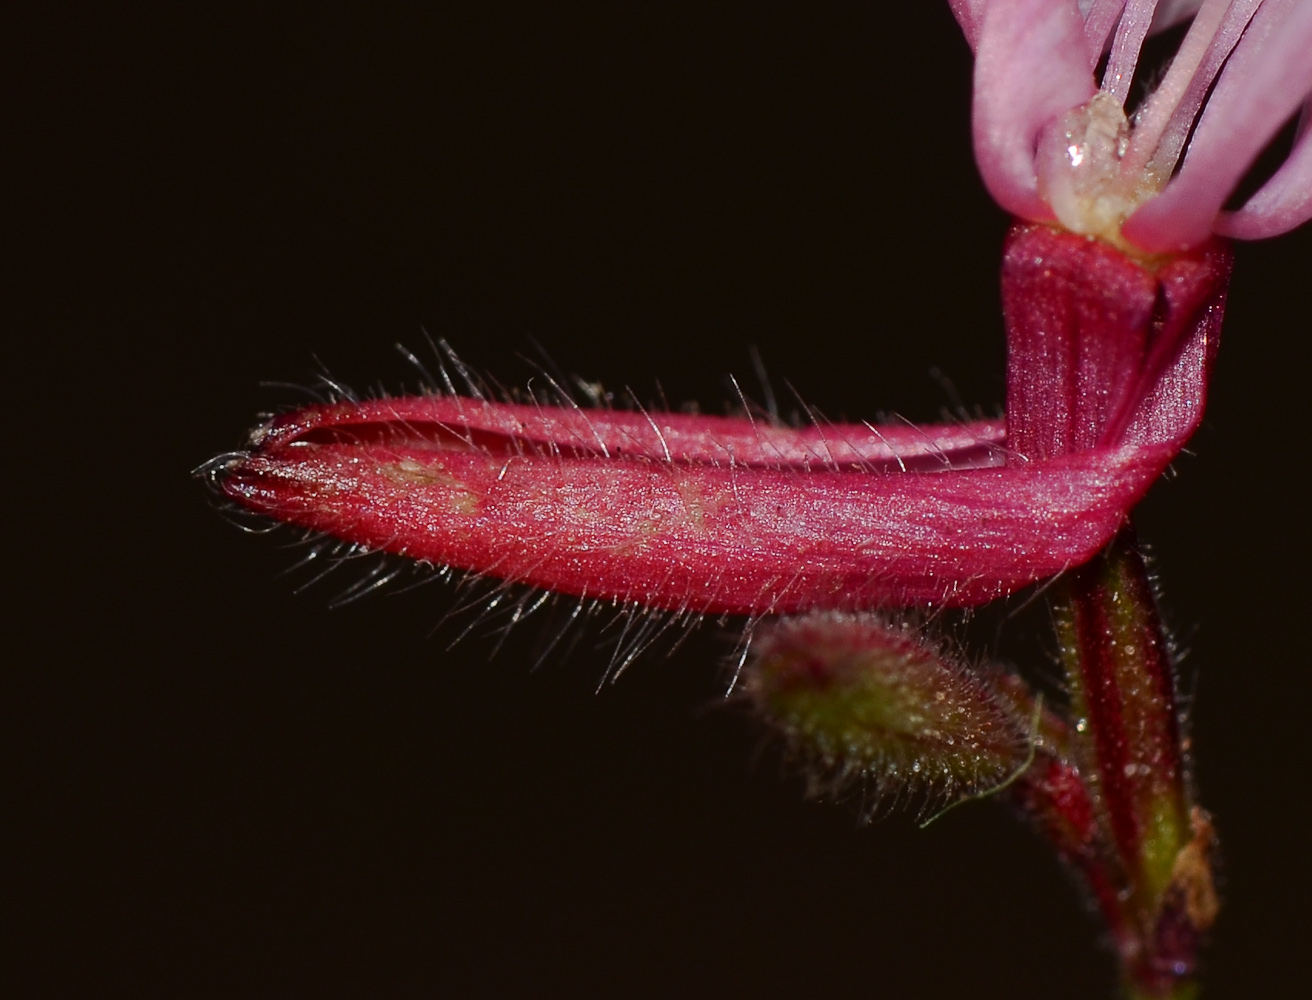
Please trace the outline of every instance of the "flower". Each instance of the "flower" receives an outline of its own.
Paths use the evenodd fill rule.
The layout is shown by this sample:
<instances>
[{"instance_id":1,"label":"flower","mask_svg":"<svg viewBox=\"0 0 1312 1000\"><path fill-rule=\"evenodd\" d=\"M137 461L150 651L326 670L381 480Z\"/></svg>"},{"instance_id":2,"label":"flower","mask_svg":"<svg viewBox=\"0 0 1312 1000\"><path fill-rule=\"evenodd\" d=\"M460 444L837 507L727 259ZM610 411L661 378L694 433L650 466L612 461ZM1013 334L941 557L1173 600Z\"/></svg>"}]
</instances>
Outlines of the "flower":
<instances>
[{"instance_id":1,"label":"flower","mask_svg":"<svg viewBox=\"0 0 1312 1000\"><path fill-rule=\"evenodd\" d=\"M1035 221L1058 221L1070 231L1099 236L1135 253L1170 254L1201 245L1214 232L1240 238L1260 238L1285 233L1312 215L1312 3L1289 0L949 0L976 55L973 124L976 158L993 198L1015 215ZM1194 20L1162 81L1127 120L1124 108L1146 33L1191 16ZM1237 211L1224 211L1225 203L1259 152L1301 107L1302 117L1292 152L1265 184ZM1100 89L1091 75L1105 55L1106 61Z\"/></svg>"},{"instance_id":2,"label":"flower","mask_svg":"<svg viewBox=\"0 0 1312 1000\"><path fill-rule=\"evenodd\" d=\"M555 407L446 394L333 403L282 415L255 431L247 451L213 463L208 471L223 494L250 510L362 546L578 596L636 603L688 613L773 614L819 608L850 610L886 605L978 605L1090 559L1103 546L1199 423L1230 268L1227 250L1214 245L1152 271L1099 243L1038 226L1014 233L1007 255L1010 367L1007 429L998 421L924 426L855 424L789 428L751 419Z\"/></svg>"},{"instance_id":3,"label":"flower","mask_svg":"<svg viewBox=\"0 0 1312 1000\"><path fill-rule=\"evenodd\" d=\"M1007 420L923 426L851 424L788 427L766 420L544 405L532 396L489 399L452 353L448 359L470 388L402 398L345 399L281 415L255 430L245 451L218 458L204 469L220 494L251 511L361 547L581 598L664 609L680 616L747 614L740 673L746 698L818 767L817 787L838 793L855 777L894 802L923 795L936 806L1001 792L1021 807L1098 903L1118 952L1127 991L1136 996L1191 996L1199 946L1216 915L1211 824L1193 797L1169 636L1162 627L1143 555L1126 524L1132 508L1200 424L1233 257L1221 233L1270 236L1307 218L1311 168L1306 127L1287 163L1236 213L1222 207L1253 156L1309 92L1312 3L1271 0L952 0L976 52L975 145L983 176L999 202L1020 216L1003 249L1002 286L1008 351ZM1069 569L1053 612L1069 698L1068 712L1050 710L1017 674L965 668L946 646L921 633L933 607L979 605ZM1140 45L1151 27L1191 16L1194 22L1169 73L1129 123L1124 108ZM1091 77L1111 41L1101 91ZM758 631L757 617L791 616Z\"/></svg>"},{"instance_id":4,"label":"flower","mask_svg":"<svg viewBox=\"0 0 1312 1000\"><path fill-rule=\"evenodd\" d=\"M1164 2L1133 0L951 0L976 55L975 146L984 180L1002 205L1030 221L1014 227L1003 258L1003 299L1008 338L1007 423L786 427L751 419L600 410L448 394L335 403L284 414L256 430L246 451L213 462L206 471L223 495L250 510L369 549L569 594L689 613L786 614L810 610L981 604L1087 561L1115 535L1133 507L1197 428L1218 340L1231 252L1211 231L1266 236L1306 218L1312 147L1305 127L1287 164L1237 213L1220 208L1253 155L1305 97L1311 78L1312 4L1276 0ZM1171 71L1129 127L1121 107L1148 27L1190 16L1195 20ZM1224 64L1179 175L1167 181L1210 86ZM1112 38L1102 92L1091 76Z\"/></svg>"}]
</instances>

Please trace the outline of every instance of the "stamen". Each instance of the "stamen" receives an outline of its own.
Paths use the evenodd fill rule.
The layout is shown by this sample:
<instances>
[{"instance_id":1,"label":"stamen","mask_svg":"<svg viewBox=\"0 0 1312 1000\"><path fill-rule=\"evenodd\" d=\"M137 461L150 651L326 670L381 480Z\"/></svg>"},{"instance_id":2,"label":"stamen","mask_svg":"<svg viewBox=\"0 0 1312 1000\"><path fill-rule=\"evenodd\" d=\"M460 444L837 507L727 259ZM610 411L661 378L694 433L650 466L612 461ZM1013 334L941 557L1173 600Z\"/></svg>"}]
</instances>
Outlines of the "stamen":
<instances>
[{"instance_id":1,"label":"stamen","mask_svg":"<svg viewBox=\"0 0 1312 1000\"><path fill-rule=\"evenodd\" d=\"M1251 18L1208 94L1179 169L1173 172L1169 186L1158 196L1140 207L1122 228L1126 239L1152 253L1172 252L1201 243L1211 231L1230 231L1223 205L1260 151L1312 94L1312 4L1302 0L1264 0ZM1246 221L1233 232L1252 238L1276 235L1308 220L1312 203L1307 194L1312 159L1296 147L1276 176L1259 190L1257 204L1244 209Z\"/></svg>"},{"instance_id":2,"label":"stamen","mask_svg":"<svg viewBox=\"0 0 1312 1000\"><path fill-rule=\"evenodd\" d=\"M1187 89L1167 121L1148 169L1167 176L1171 174L1183 151L1194 122L1214 81L1263 0L1235 0L1230 5L1218 30L1212 38L1202 61L1190 80Z\"/></svg>"},{"instance_id":3,"label":"stamen","mask_svg":"<svg viewBox=\"0 0 1312 1000\"><path fill-rule=\"evenodd\" d=\"M1159 185L1169 178L1194 118L1210 84L1262 0L1204 0L1164 79L1136 114L1130 145L1121 164L1122 175L1127 178L1150 171L1163 173ZM1171 123L1177 124L1166 156L1161 155L1160 147ZM1187 96L1197 103L1177 121L1176 110L1185 111ZM1210 73L1199 72L1205 64Z\"/></svg>"},{"instance_id":4,"label":"stamen","mask_svg":"<svg viewBox=\"0 0 1312 1000\"><path fill-rule=\"evenodd\" d=\"M1127 0L1092 0L1089 9L1085 25L1086 38L1088 42L1091 68L1095 67L1108 45L1108 40L1120 17Z\"/></svg>"},{"instance_id":5,"label":"stamen","mask_svg":"<svg viewBox=\"0 0 1312 1000\"><path fill-rule=\"evenodd\" d=\"M1114 97L1117 103L1123 107L1127 99L1142 45L1151 25L1158 0L1131 0L1126 6L1117 29L1110 59L1101 84L1102 91Z\"/></svg>"}]
</instances>

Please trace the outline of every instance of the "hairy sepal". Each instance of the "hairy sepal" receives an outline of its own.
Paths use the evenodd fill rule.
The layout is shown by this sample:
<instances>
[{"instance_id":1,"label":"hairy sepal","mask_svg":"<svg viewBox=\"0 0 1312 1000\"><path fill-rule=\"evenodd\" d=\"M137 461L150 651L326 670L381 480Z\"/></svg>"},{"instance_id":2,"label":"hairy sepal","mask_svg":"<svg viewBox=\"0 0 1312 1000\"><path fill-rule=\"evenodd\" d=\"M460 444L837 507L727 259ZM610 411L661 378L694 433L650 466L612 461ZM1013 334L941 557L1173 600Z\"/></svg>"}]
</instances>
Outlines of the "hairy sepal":
<instances>
[{"instance_id":1,"label":"hairy sepal","mask_svg":"<svg viewBox=\"0 0 1312 1000\"><path fill-rule=\"evenodd\" d=\"M316 411L312 419L292 417L257 433L255 450L231 460L217 473L224 493L254 511L363 546L561 592L698 613L766 614L821 608L855 609L886 605L979 605L1086 560L1097 552L1174 453L1170 448L1104 449L1031 465L957 469L940 458L933 473L862 465L840 471L671 460L646 454L600 454L573 435L564 444L550 439L530 409L504 414L496 404L477 404L482 426L421 425L408 402L388 401L404 418L358 421L352 406ZM519 431L489 432L494 417L517 424ZM958 431L930 426L922 431L929 438ZM739 421L735 433L750 436L751 422ZM554 424L562 414L549 412L541 421Z\"/></svg>"},{"instance_id":2,"label":"hairy sepal","mask_svg":"<svg viewBox=\"0 0 1312 1000\"><path fill-rule=\"evenodd\" d=\"M342 402L282 415L255 432L248 452L207 467L225 494L251 510L361 546L572 595L691 613L763 615L811 610L983 604L1089 560L1120 530L1130 510L1197 428L1218 336L1231 255L1219 241L1189 255L1145 265L1097 242L1030 223L1015 228L1002 270L1009 348L1007 437L998 423L784 426L750 419L496 402L452 395Z\"/></svg>"},{"instance_id":3,"label":"hairy sepal","mask_svg":"<svg viewBox=\"0 0 1312 1000\"><path fill-rule=\"evenodd\" d=\"M654 413L492 401L456 395L426 395L339 403L305 408L276 418L253 433L252 446L266 450L309 440L446 440L449 445L585 458L644 459L725 467L808 470L940 470L1003 465L1004 422L997 420L921 426L910 424L831 424L795 427L751 419L663 412Z\"/></svg>"}]
</instances>

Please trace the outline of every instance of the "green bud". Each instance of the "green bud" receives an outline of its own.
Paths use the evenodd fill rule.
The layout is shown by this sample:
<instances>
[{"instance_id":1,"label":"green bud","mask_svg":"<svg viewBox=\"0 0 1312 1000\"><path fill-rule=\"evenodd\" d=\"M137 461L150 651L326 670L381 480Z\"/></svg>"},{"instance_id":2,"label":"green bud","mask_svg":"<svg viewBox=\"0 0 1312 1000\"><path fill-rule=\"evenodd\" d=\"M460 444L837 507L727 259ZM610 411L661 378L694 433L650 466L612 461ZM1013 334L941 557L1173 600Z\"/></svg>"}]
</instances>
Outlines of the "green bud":
<instances>
[{"instance_id":1,"label":"green bud","mask_svg":"<svg viewBox=\"0 0 1312 1000\"><path fill-rule=\"evenodd\" d=\"M778 622L753 643L753 658L744 672L743 690L765 718L785 735L791 747L814 765L810 791L828 796L860 787L868 814L887 806L917 800L923 811L997 788L1016 774L1030 760L1029 721L1018 716L1014 702L995 690L987 676L968 670L910 629L867 615L815 613Z\"/></svg>"}]
</instances>

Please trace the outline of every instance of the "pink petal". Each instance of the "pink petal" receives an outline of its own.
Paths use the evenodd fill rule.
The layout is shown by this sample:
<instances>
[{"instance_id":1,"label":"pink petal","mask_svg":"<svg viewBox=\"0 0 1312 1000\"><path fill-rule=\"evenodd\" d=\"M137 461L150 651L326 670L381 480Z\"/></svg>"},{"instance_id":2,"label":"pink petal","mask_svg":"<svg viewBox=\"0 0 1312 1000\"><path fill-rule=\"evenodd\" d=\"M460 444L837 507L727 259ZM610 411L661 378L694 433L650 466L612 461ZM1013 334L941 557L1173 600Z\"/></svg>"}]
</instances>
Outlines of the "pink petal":
<instances>
[{"instance_id":1,"label":"pink petal","mask_svg":"<svg viewBox=\"0 0 1312 1000\"><path fill-rule=\"evenodd\" d=\"M986 9L991 0L948 0L949 6L960 25L972 50L976 48L980 29Z\"/></svg>"},{"instance_id":2,"label":"pink petal","mask_svg":"<svg viewBox=\"0 0 1312 1000\"><path fill-rule=\"evenodd\" d=\"M1124 224L1124 237L1151 253L1176 252L1203 243L1214 227L1226 199L1259 152L1312 91L1312 4L1295 0L1265 0L1232 55L1204 111L1180 171L1162 194L1147 202ZM1296 198L1279 198L1271 210L1278 218L1272 225L1298 224L1303 217ZM1258 206L1244 224L1257 229L1266 221ZM1296 183L1303 177L1298 164L1286 181Z\"/></svg>"},{"instance_id":3,"label":"pink petal","mask_svg":"<svg viewBox=\"0 0 1312 1000\"><path fill-rule=\"evenodd\" d=\"M1038 196L1035 157L1038 138L1043 129L1092 97L1096 90L1090 70L1082 17L1074 0L993 0L986 8L979 32L975 70L973 121L975 156L985 183L995 200L1015 215L1040 222L1053 219L1051 208Z\"/></svg>"},{"instance_id":4,"label":"pink petal","mask_svg":"<svg viewBox=\"0 0 1312 1000\"><path fill-rule=\"evenodd\" d=\"M1312 99L1304 105L1304 127L1290 155L1273 176L1237 212L1223 213L1214 228L1218 233L1242 239L1264 239L1287 232L1312 218L1312 127L1308 127L1312 116Z\"/></svg>"}]
</instances>

